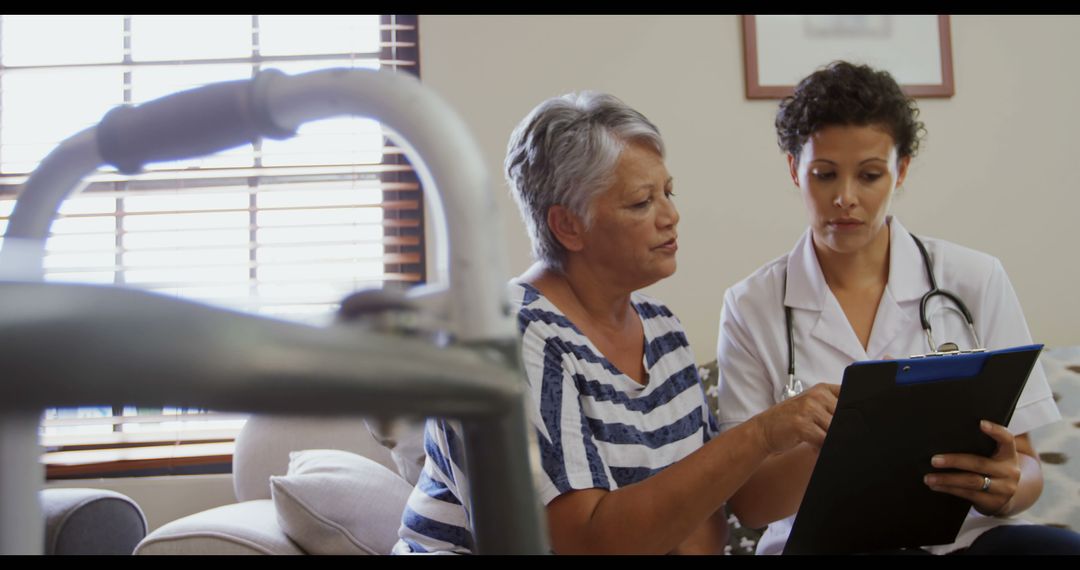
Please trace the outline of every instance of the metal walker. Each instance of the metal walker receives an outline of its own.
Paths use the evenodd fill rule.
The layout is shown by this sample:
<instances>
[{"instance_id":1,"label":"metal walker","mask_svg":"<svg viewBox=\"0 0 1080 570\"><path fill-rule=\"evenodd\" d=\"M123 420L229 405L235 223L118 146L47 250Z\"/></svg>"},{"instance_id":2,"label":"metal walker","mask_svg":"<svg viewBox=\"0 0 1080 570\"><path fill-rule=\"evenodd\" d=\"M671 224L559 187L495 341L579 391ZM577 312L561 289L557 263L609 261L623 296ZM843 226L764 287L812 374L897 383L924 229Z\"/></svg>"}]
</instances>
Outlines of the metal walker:
<instances>
[{"instance_id":1,"label":"metal walker","mask_svg":"<svg viewBox=\"0 0 1080 570\"><path fill-rule=\"evenodd\" d=\"M249 80L219 83L171 95L136 107L115 107L100 123L69 138L48 155L26 183L16 203L0 255L0 471L0 555L41 553L44 528L36 493L43 480L37 441L38 422L43 408L118 402L141 406L179 405L248 412L446 417L462 421L470 485L472 522L478 553L547 553L546 531L530 473L519 342L506 298L505 251L489 234L497 219L491 185L476 143L456 112L413 77L386 71L332 69L291 76L270 69ZM45 241L61 202L79 189L82 178L108 163L125 173L138 172L145 163L205 155L245 143L256 137L289 138L302 123L339 115L375 117L394 132L430 194L441 255L448 256L449 284L415 294L412 301L441 318L455 340L450 346L340 324L318 327L270 319L119 287L42 282Z\"/></svg>"}]
</instances>

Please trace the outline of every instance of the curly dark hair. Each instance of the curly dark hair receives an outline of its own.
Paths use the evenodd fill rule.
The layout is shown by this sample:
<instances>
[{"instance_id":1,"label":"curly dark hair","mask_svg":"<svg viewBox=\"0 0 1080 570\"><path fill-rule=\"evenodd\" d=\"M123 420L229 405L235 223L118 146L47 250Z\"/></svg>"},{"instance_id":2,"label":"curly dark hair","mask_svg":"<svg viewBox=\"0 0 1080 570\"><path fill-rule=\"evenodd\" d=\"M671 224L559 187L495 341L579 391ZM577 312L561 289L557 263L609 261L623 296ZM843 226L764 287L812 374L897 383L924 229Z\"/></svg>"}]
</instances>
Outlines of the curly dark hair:
<instances>
[{"instance_id":1,"label":"curly dark hair","mask_svg":"<svg viewBox=\"0 0 1080 570\"><path fill-rule=\"evenodd\" d=\"M920 140L926 131L923 123L918 120L919 110L914 99L906 96L892 76L886 71L874 69L866 65L856 65L843 61L834 61L803 79L796 87L794 94L781 100L775 123L780 148L798 158L802 147L814 132L831 125L881 125L890 133L896 145L899 157L913 157L918 151Z\"/></svg>"}]
</instances>

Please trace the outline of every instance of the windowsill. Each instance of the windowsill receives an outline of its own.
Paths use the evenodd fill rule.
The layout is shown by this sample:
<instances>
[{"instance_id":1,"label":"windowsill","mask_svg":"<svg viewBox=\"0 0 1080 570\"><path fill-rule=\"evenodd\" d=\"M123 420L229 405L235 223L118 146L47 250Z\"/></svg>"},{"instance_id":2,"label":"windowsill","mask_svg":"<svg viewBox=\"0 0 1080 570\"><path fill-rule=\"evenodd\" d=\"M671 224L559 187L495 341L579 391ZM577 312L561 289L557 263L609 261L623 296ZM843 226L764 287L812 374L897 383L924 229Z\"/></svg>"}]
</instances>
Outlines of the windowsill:
<instances>
[{"instance_id":1,"label":"windowsill","mask_svg":"<svg viewBox=\"0 0 1080 570\"><path fill-rule=\"evenodd\" d=\"M43 454L41 461L45 466L46 480L104 477L158 476L167 475L220 473L230 473L234 446L233 442L216 443L176 444L169 445L115 449L60 451Z\"/></svg>"}]
</instances>

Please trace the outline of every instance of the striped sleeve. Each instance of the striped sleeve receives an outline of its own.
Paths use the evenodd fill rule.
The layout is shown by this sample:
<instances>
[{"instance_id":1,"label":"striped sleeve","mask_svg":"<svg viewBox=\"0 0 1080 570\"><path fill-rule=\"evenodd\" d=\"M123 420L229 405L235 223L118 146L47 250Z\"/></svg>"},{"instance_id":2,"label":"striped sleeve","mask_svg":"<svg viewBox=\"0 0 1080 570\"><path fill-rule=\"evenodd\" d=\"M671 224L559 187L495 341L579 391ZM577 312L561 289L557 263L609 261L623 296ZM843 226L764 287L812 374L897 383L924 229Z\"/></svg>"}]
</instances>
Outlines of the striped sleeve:
<instances>
[{"instance_id":1,"label":"striped sleeve","mask_svg":"<svg viewBox=\"0 0 1080 570\"><path fill-rule=\"evenodd\" d=\"M542 472L537 474L538 494L545 505L560 495L572 490L593 488L612 489L611 477L597 447L590 420L581 406L577 384L580 378L575 379L572 369L563 363L576 358L587 358L587 352L557 336L546 337L535 332L535 328L527 327L523 336L523 354L532 403L531 418L536 430Z\"/></svg>"},{"instance_id":2,"label":"striped sleeve","mask_svg":"<svg viewBox=\"0 0 1080 570\"><path fill-rule=\"evenodd\" d=\"M464 472L461 444L458 434L459 430L452 421L429 419L425 431L425 464L403 512L398 541L393 550L393 554L431 553L446 554L469 554L474 549L469 514L461 499L467 496L467 483Z\"/></svg>"}]
</instances>

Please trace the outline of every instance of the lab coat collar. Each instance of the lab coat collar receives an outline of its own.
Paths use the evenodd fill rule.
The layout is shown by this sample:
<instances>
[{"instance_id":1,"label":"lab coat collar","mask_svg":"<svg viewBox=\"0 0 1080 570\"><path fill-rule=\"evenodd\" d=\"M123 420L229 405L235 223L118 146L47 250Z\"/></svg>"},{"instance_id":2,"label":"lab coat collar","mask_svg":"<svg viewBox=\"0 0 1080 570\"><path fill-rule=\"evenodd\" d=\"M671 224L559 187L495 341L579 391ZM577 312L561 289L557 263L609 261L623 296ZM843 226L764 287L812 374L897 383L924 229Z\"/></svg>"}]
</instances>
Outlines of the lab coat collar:
<instances>
[{"instance_id":1,"label":"lab coat collar","mask_svg":"<svg viewBox=\"0 0 1080 570\"><path fill-rule=\"evenodd\" d=\"M888 288L896 302L904 302L920 299L929 289L929 281L926 275L921 254L910 233L901 224L897 218L889 216L890 232L890 267Z\"/></svg>"},{"instance_id":2,"label":"lab coat collar","mask_svg":"<svg viewBox=\"0 0 1080 570\"><path fill-rule=\"evenodd\" d=\"M784 304L793 308L816 311L820 313L810 335L839 350L854 360L883 357L882 353L898 335L906 331L912 317L910 311L901 307L899 303L919 299L927 287L920 253L911 237L898 220L890 216L887 221L890 233L890 266L889 283L879 305L868 347L864 350L851 328L838 302L828 289L813 246L810 228L799 241L787 259L787 275L788 283Z\"/></svg>"},{"instance_id":3,"label":"lab coat collar","mask_svg":"<svg viewBox=\"0 0 1080 570\"><path fill-rule=\"evenodd\" d=\"M784 303L788 307L818 311L822 310L826 296L827 286L813 246L812 231L809 227L792 250L787 259L786 276L787 281Z\"/></svg>"},{"instance_id":4,"label":"lab coat collar","mask_svg":"<svg viewBox=\"0 0 1080 570\"><path fill-rule=\"evenodd\" d=\"M813 247L812 230L808 228L796 244L787 259L787 290L785 296L785 305L794 308L821 311L825 305L828 290L820 265ZM890 233L890 264L888 292L897 303L920 299L929 287L919 250L911 236L896 217L890 215L887 219Z\"/></svg>"}]
</instances>

